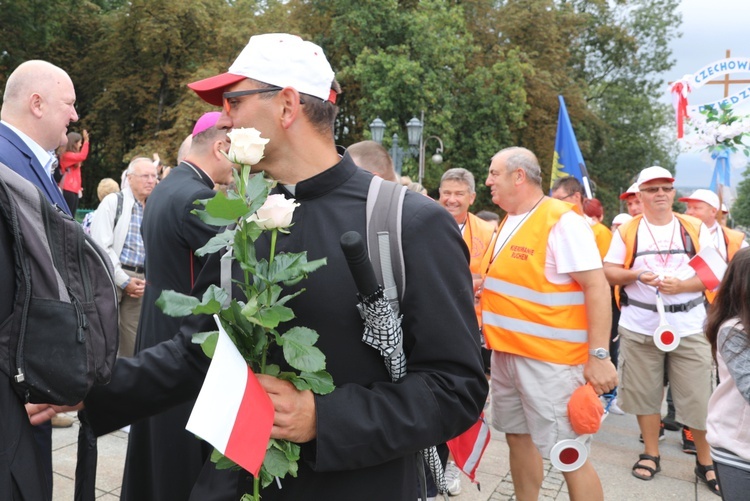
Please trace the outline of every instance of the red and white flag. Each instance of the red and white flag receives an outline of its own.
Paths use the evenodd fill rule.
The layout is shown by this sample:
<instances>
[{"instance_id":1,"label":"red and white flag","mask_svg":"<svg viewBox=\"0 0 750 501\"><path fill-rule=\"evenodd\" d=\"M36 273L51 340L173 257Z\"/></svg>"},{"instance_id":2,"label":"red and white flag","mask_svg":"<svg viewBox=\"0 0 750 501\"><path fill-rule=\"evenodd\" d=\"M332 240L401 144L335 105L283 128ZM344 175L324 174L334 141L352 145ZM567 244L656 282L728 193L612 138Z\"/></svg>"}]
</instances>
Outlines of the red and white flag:
<instances>
[{"instance_id":1,"label":"red and white flag","mask_svg":"<svg viewBox=\"0 0 750 501\"><path fill-rule=\"evenodd\" d=\"M448 447L454 459L457 466L470 478L472 482L475 482L476 471L483 454L490 441L490 429L485 420L483 412L478 421L470 428L465 432L447 442Z\"/></svg>"},{"instance_id":2,"label":"red and white flag","mask_svg":"<svg viewBox=\"0 0 750 501\"><path fill-rule=\"evenodd\" d=\"M707 290L712 291L718 287L727 269L727 263L719 253L717 249L711 246L707 246L694 256L688 263L695 271L702 283L706 286Z\"/></svg>"},{"instance_id":3,"label":"red and white flag","mask_svg":"<svg viewBox=\"0 0 750 501\"><path fill-rule=\"evenodd\" d=\"M224 455L257 477L264 459L273 424L274 410L271 400L246 362L215 316L219 331L219 335L214 355L200 392L187 424L186 429L212 445Z\"/></svg>"}]
</instances>

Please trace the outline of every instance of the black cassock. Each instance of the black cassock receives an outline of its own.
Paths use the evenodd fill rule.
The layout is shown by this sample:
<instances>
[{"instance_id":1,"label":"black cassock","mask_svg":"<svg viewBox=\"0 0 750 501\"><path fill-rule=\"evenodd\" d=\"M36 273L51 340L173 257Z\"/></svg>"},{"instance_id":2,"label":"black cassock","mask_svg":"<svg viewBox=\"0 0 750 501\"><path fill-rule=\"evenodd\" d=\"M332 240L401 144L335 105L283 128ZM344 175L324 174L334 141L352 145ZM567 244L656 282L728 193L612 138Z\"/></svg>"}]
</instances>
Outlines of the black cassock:
<instances>
[{"instance_id":1,"label":"black cassock","mask_svg":"<svg viewBox=\"0 0 750 501\"><path fill-rule=\"evenodd\" d=\"M408 374L397 383L392 382L379 353L361 341L363 324L356 307L356 288L339 245L340 236L349 229L365 234L365 207L371 175L358 168L346 154L337 165L296 185L293 196L284 186L275 190L298 201L290 235L278 235L277 252L307 251L309 260L327 257L327 264L284 293L307 290L287 303L297 317L283 326L282 331L299 324L316 330L320 336L318 343L337 388L330 395L316 396L317 438L303 445L298 477L283 479L279 490L274 482L261 493L264 501L410 500L417 498L416 452L428 446L441 443L463 432L476 422L486 399L487 389L478 342L467 250L454 220L440 205L411 191L404 200L403 246L407 283L401 306ZM97 433L112 431L130 419L142 417L197 396L209 361L190 340L191 333L215 329L209 316L187 318L176 337L139 353L134 359L118 359L110 386L93 390L85 402ZM252 482L247 472L240 472L238 492L226 497L213 488L227 483L209 466L196 484L191 500L239 500L239 492L251 492ZM196 287L219 282L215 256L210 257ZM268 254L269 239L265 234L255 244L259 258ZM282 353L270 354L270 363L283 363ZM241 271L235 266L233 278L241 278Z\"/></svg>"}]
</instances>

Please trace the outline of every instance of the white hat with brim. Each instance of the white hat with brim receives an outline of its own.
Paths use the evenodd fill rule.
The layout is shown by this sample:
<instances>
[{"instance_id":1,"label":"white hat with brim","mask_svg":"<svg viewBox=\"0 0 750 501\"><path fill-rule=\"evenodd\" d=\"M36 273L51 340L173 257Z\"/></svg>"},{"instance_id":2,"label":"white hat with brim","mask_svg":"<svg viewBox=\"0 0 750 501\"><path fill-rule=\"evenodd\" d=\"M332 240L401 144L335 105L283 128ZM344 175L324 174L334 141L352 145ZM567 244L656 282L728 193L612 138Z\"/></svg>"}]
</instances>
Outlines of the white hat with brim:
<instances>
[{"instance_id":1,"label":"white hat with brim","mask_svg":"<svg viewBox=\"0 0 750 501\"><path fill-rule=\"evenodd\" d=\"M628 190L621 194L619 197L620 200L624 200L631 196L635 195L639 192L637 183L633 183L628 189Z\"/></svg>"},{"instance_id":2,"label":"white hat with brim","mask_svg":"<svg viewBox=\"0 0 750 501\"><path fill-rule=\"evenodd\" d=\"M632 218L633 217L626 213L623 213L619 214L613 218L612 225L621 225L626 223L632 219Z\"/></svg>"},{"instance_id":3,"label":"white hat with brim","mask_svg":"<svg viewBox=\"0 0 750 501\"><path fill-rule=\"evenodd\" d=\"M674 178L671 172L664 168L659 166L652 166L642 170L639 175L636 184L640 189L640 186L648 182L656 180L663 180L671 182L674 182Z\"/></svg>"},{"instance_id":4,"label":"white hat with brim","mask_svg":"<svg viewBox=\"0 0 750 501\"><path fill-rule=\"evenodd\" d=\"M697 201L706 203L718 211L720 208L720 204L718 195L711 191L706 189L696 189L689 197L684 197L677 199L681 202Z\"/></svg>"},{"instance_id":5,"label":"white hat with brim","mask_svg":"<svg viewBox=\"0 0 750 501\"><path fill-rule=\"evenodd\" d=\"M201 99L216 106L222 106L224 89L247 78L282 88L291 87L302 93L317 97L324 101L336 102L336 94L331 88L335 75L322 49L317 45L294 35L286 34L265 34L253 36L226 73L188 84L189 88L196 92Z\"/></svg>"}]
</instances>

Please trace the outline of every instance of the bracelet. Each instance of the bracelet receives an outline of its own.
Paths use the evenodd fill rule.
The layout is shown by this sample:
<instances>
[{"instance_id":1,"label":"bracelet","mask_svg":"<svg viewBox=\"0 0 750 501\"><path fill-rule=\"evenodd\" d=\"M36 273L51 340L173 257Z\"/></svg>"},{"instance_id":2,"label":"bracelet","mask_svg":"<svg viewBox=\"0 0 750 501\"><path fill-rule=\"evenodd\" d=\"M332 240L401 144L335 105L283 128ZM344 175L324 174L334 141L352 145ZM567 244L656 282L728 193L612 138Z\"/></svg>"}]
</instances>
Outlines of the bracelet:
<instances>
[{"instance_id":1,"label":"bracelet","mask_svg":"<svg viewBox=\"0 0 750 501\"><path fill-rule=\"evenodd\" d=\"M642 282L641 280L641 276L646 273L648 273L648 271L643 271L639 273L636 280L638 282Z\"/></svg>"}]
</instances>

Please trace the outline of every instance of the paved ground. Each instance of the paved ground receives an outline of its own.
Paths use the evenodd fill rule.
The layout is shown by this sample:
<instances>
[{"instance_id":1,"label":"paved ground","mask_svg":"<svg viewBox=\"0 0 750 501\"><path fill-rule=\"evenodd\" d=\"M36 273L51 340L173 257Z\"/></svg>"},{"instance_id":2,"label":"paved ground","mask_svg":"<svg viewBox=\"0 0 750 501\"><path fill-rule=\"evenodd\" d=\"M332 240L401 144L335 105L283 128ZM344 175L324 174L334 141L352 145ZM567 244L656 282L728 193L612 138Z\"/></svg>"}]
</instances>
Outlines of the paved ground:
<instances>
[{"instance_id":1,"label":"paved ground","mask_svg":"<svg viewBox=\"0 0 750 501\"><path fill-rule=\"evenodd\" d=\"M646 500L719 501L702 483L697 483L693 473L694 457L682 453L679 432L667 432L665 441L661 442L662 470L652 481L645 482L631 476L630 469L641 451L635 417L610 415L605 421L592 446L592 457L603 483L605 499L615 501ZM491 443L484 455L477 477L481 486L481 491L471 484L466 476L462 478L462 494L451 499L458 501L499 501L514 500L509 470L507 445L500 433L495 432ZM98 498L103 501L118 500L128 434L119 431L99 439L99 464L96 483ZM74 477L78 427L77 423L70 428L53 430L54 501L73 501ZM567 500L568 496L561 474L546 464L546 475L540 501Z\"/></svg>"}]
</instances>

